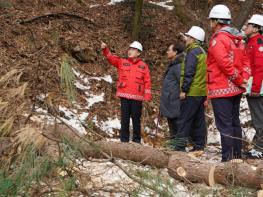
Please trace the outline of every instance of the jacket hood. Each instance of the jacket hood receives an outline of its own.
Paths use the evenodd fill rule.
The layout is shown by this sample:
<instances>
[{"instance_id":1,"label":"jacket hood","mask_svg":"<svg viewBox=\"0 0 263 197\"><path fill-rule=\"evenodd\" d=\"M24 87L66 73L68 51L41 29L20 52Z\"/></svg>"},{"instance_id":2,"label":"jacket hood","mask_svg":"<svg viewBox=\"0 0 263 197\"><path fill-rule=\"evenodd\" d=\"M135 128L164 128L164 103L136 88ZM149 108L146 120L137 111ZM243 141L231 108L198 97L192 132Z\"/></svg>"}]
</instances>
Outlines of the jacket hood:
<instances>
[{"instance_id":1,"label":"jacket hood","mask_svg":"<svg viewBox=\"0 0 263 197\"><path fill-rule=\"evenodd\" d=\"M235 28L228 26L226 26L222 28L216 33L221 33L221 32L225 33L224 32L228 33L229 36L233 38L234 38L238 39L236 38L242 39L243 37L241 33Z\"/></svg>"}]
</instances>

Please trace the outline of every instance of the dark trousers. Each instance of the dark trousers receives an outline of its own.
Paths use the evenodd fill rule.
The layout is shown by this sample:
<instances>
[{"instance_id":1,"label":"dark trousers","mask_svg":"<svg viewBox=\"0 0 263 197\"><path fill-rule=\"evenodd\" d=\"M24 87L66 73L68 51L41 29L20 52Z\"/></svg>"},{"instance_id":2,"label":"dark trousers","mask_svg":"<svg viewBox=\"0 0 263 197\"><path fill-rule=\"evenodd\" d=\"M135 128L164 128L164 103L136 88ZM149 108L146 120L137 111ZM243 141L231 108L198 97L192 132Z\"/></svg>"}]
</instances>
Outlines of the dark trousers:
<instances>
[{"instance_id":1,"label":"dark trousers","mask_svg":"<svg viewBox=\"0 0 263 197\"><path fill-rule=\"evenodd\" d=\"M170 119L172 118L167 118L169 129L170 134L170 138L172 139L176 138L176 136L178 133L178 125L177 121L178 123L178 118L174 118Z\"/></svg>"},{"instance_id":2,"label":"dark trousers","mask_svg":"<svg viewBox=\"0 0 263 197\"><path fill-rule=\"evenodd\" d=\"M180 107L181 112L179 117L178 120L178 131L177 138L182 140L181 146L180 146L179 150L184 150L188 142L190 135L194 144L194 148L198 149L202 148L201 149L205 147L206 141L207 131L205 119L205 111L204 102L207 98L203 96L187 96L181 103L181 109Z\"/></svg>"},{"instance_id":3,"label":"dark trousers","mask_svg":"<svg viewBox=\"0 0 263 197\"><path fill-rule=\"evenodd\" d=\"M256 131L256 133L253 140L254 146L255 144L254 149L255 149L262 152L263 150L263 96L259 96L261 97L249 97L247 98L251 114L252 122L253 126Z\"/></svg>"},{"instance_id":4,"label":"dark trousers","mask_svg":"<svg viewBox=\"0 0 263 197\"><path fill-rule=\"evenodd\" d=\"M217 98L211 99L212 104L214 112L215 120L217 128L219 131L221 136L222 154L222 161L228 161L235 158L241 158L242 140L242 130L241 128L239 116L240 102L242 95L237 95L237 96L221 98Z\"/></svg>"},{"instance_id":5,"label":"dark trousers","mask_svg":"<svg viewBox=\"0 0 263 197\"><path fill-rule=\"evenodd\" d=\"M130 118L132 118L133 130L133 136L132 141L135 142L140 143L141 141L141 123L142 105L142 101L131 100L123 98L121 98L121 127L120 138L121 142L129 142L130 135L129 128L130 122Z\"/></svg>"}]
</instances>

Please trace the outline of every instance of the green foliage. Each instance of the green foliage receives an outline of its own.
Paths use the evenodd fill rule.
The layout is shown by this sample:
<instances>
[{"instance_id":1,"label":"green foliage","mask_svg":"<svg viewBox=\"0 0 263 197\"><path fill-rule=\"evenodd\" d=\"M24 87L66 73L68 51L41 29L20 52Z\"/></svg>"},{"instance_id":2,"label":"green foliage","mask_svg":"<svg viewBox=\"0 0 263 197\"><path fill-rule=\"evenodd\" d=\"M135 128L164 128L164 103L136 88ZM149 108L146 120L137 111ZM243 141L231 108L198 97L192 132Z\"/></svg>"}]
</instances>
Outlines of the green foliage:
<instances>
[{"instance_id":1,"label":"green foliage","mask_svg":"<svg viewBox=\"0 0 263 197\"><path fill-rule=\"evenodd\" d=\"M48 175L50 171L50 160L46 157L39 156L34 146L29 144L23 151L23 153L17 158L15 163L13 163L13 171L9 171L2 169L0 173L0 195L17 195L21 193L25 193L29 191L32 184L39 184L42 178Z\"/></svg>"},{"instance_id":2,"label":"green foliage","mask_svg":"<svg viewBox=\"0 0 263 197\"><path fill-rule=\"evenodd\" d=\"M59 42L59 38L60 34L58 30L56 29L52 29L49 33L51 38L54 43L58 43Z\"/></svg>"},{"instance_id":3,"label":"green foliage","mask_svg":"<svg viewBox=\"0 0 263 197\"><path fill-rule=\"evenodd\" d=\"M2 9L7 8L13 7L12 6L12 5L10 1L8 0L0 0L0 8L4 8Z\"/></svg>"},{"instance_id":4,"label":"green foliage","mask_svg":"<svg viewBox=\"0 0 263 197\"><path fill-rule=\"evenodd\" d=\"M0 171L0 196L31 196L33 189L31 188L43 188L43 185L47 179L59 181L60 189L57 191L55 196L71 196L70 194L72 190L76 189L76 181L77 179L74 174L73 168L75 164L76 158L79 158L81 154L80 153L81 147L84 143L77 143L73 144L69 139L65 139L63 143L60 144L60 155L57 160L55 160L48 156L41 156L35 147L31 144L26 147L22 148L21 153L14 160L11 164L12 168L4 169L3 167ZM62 170L67 174L58 174L57 172Z\"/></svg>"},{"instance_id":5,"label":"green foliage","mask_svg":"<svg viewBox=\"0 0 263 197\"><path fill-rule=\"evenodd\" d=\"M167 142L167 146L172 149L175 150L183 146L187 146L186 145L188 141L187 139L175 137L175 138L170 140Z\"/></svg>"},{"instance_id":6,"label":"green foliage","mask_svg":"<svg viewBox=\"0 0 263 197\"><path fill-rule=\"evenodd\" d=\"M166 197L174 197L176 193L178 193L175 188L175 184L171 179L167 179L167 178L168 177L162 176L158 173L155 174L148 170L137 170L134 172L131 173L138 177L144 182L156 188L156 191L154 191L155 195L158 194L159 196ZM141 185L140 184L130 195L134 197L141 196L142 193L148 189L146 188Z\"/></svg>"},{"instance_id":7,"label":"green foliage","mask_svg":"<svg viewBox=\"0 0 263 197\"><path fill-rule=\"evenodd\" d=\"M1 170L0 175L0 196L7 194L15 195L14 194L13 192L17 191L16 190L16 188L13 181L9 178L5 176L5 175Z\"/></svg>"},{"instance_id":8,"label":"green foliage","mask_svg":"<svg viewBox=\"0 0 263 197\"><path fill-rule=\"evenodd\" d=\"M233 187L229 188L230 190L230 196L235 197L247 197L252 196L250 197L254 196L253 193L254 191L255 193L255 190L250 188L240 187Z\"/></svg>"},{"instance_id":9,"label":"green foliage","mask_svg":"<svg viewBox=\"0 0 263 197\"><path fill-rule=\"evenodd\" d=\"M75 101L75 84L74 86L75 80L75 76L73 70L71 66L72 65L75 63L73 59L72 59L67 55L65 54L62 58L62 60L60 70L60 74L61 82L62 86L65 90L68 100L71 102Z\"/></svg>"}]
</instances>

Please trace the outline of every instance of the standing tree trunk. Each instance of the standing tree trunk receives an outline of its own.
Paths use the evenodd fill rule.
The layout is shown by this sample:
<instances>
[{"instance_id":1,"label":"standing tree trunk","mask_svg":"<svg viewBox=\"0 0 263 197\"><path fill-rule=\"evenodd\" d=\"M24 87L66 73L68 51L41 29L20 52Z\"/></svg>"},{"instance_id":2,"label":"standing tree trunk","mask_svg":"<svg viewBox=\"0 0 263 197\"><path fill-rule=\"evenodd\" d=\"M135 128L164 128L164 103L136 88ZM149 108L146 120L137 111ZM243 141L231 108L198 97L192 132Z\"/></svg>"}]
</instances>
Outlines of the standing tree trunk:
<instances>
[{"instance_id":1,"label":"standing tree trunk","mask_svg":"<svg viewBox=\"0 0 263 197\"><path fill-rule=\"evenodd\" d=\"M238 15L234 20L234 25L240 30L242 28L251 12L252 12L254 6L256 2L256 0L247 0L245 1L244 1L241 9Z\"/></svg>"},{"instance_id":2,"label":"standing tree trunk","mask_svg":"<svg viewBox=\"0 0 263 197\"><path fill-rule=\"evenodd\" d=\"M135 7L135 13L134 17L133 26L132 36L133 40L138 40L139 38L140 33L141 29L141 18L142 14L143 0L136 0Z\"/></svg>"},{"instance_id":3,"label":"standing tree trunk","mask_svg":"<svg viewBox=\"0 0 263 197\"><path fill-rule=\"evenodd\" d=\"M193 21L191 17L194 15L188 12L187 11L185 7L186 5L186 0L173 0L174 10L175 14L184 25L188 25L191 26L192 21Z\"/></svg>"}]
</instances>

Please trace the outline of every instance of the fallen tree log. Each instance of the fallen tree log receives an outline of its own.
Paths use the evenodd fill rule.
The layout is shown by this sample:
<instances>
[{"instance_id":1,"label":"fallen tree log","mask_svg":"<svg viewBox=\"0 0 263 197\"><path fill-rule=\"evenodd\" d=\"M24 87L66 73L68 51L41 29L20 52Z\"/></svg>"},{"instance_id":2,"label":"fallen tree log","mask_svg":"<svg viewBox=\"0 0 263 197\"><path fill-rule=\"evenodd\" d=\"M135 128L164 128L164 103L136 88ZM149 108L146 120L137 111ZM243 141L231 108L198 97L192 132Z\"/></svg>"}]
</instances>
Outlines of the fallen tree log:
<instances>
[{"instance_id":1,"label":"fallen tree log","mask_svg":"<svg viewBox=\"0 0 263 197\"><path fill-rule=\"evenodd\" d=\"M96 147L87 147L84 152L87 156L93 157L97 158L102 156L98 150L100 149L104 152L113 157L131 161L138 162L144 165L148 165L159 168L166 168L168 165L170 154L167 152L147 146L137 145L139 144L133 143L129 143L109 142L102 141L100 142L96 142Z\"/></svg>"},{"instance_id":2,"label":"fallen tree log","mask_svg":"<svg viewBox=\"0 0 263 197\"><path fill-rule=\"evenodd\" d=\"M184 153L175 153L177 154L171 156L169 160L168 167L168 172L170 176L178 180L188 181L193 182L204 182L208 185L210 186L214 186L215 184L215 179L214 174L216 165L211 163L211 164L207 162L202 162L196 158L192 158L187 155Z\"/></svg>"},{"instance_id":3,"label":"fallen tree log","mask_svg":"<svg viewBox=\"0 0 263 197\"><path fill-rule=\"evenodd\" d=\"M136 162L140 162L142 164L160 168L167 168L170 176L178 180L182 180L192 182L205 183L208 185L212 186L217 183L224 185L231 185L248 187L255 188L260 188L263 183L263 179L260 173L257 172L263 172L263 166L259 165L255 170L249 165L245 163L236 164L238 163L213 163L201 161L196 158L191 157L185 153L177 152L167 152L153 148L133 143L125 143L101 141L100 142L96 142L97 148L91 147L87 147L84 152L86 156L90 157L101 158L103 157L98 150L99 149L113 157Z\"/></svg>"},{"instance_id":4,"label":"fallen tree log","mask_svg":"<svg viewBox=\"0 0 263 197\"><path fill-rule=\"evenodd\" d=\"M263 183L263 163L261 163L256 167L252 167L251 165L244 163L213 163L205 161L201 161L196 158L192 157L185 153L172 151L167 151L134 143L125 143L105 141L91 141L80 136L78 134L71 131L72 129L63 125L57 125L55 129L57 132L45 133L48 137L49 145L46 146L47 150L53 147L51 151L46 152L55 156L56 148L56 143L64 143L62 138L68 135L70 142L80 144L81 153L83 157L89 159L90 157L111 159L114 164L114 158L124 159L158 168L168 168L168 172L170 176L176 179L191 182L205 183L211 186L215 184L242 186L254 188L260 188ZM55 146L50 146L52 144Z\"/></svg>"},{"instance_id":5,"label":"fallen tree log","mask_svg":"<svg viewBox=\"0 0 263 197\"><path fill-rule=\"evenodd\" d=\"M227 185L236 185L248 187L257 188L261 188L261 184L263 183L263 179L262 178L258 172L262 170L262 166L258 166L257 169L255 167L254 169L249 165L245 163L237 164L227 163L225 164L219 164L216 166L215 173L215 182L220 184Z\"/></svg>"}]
</instances>

